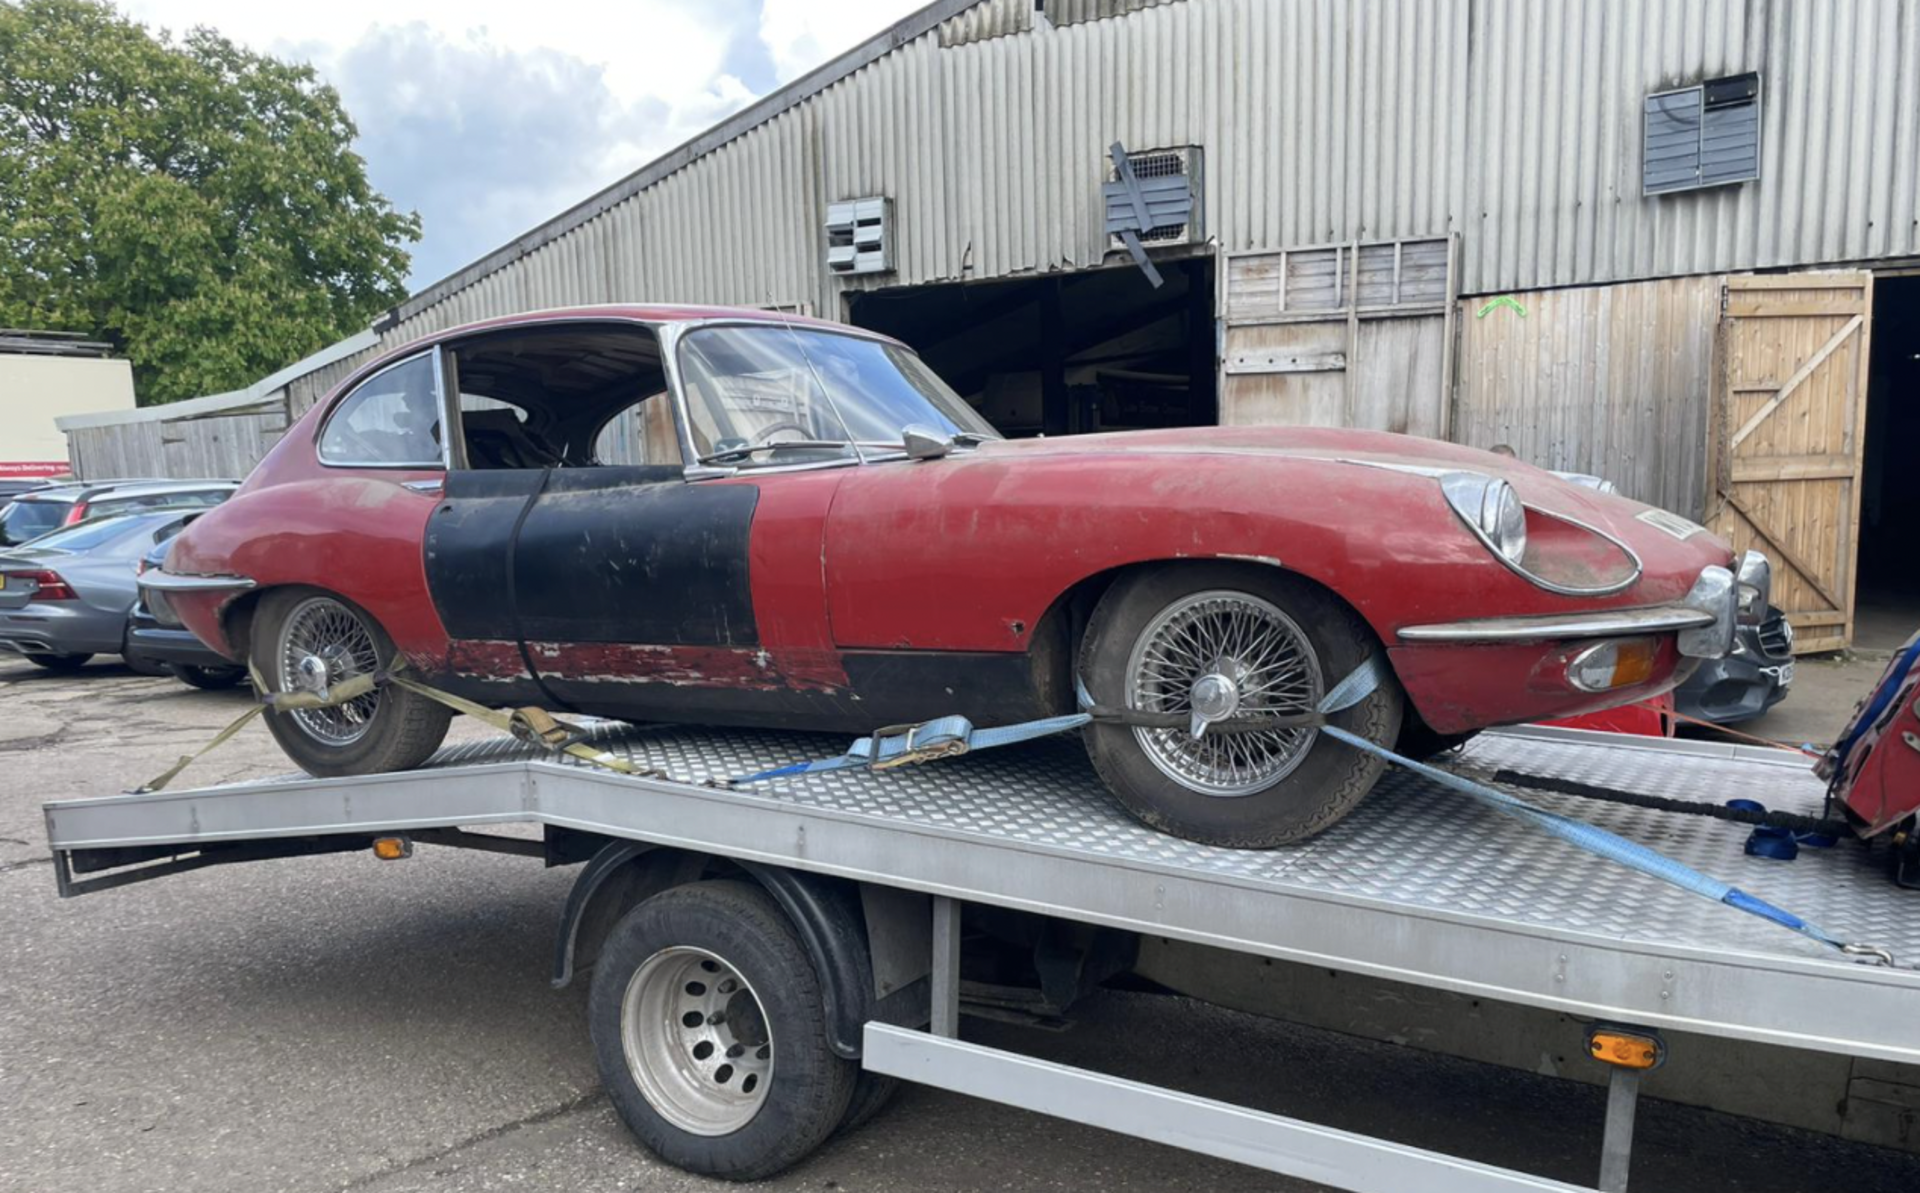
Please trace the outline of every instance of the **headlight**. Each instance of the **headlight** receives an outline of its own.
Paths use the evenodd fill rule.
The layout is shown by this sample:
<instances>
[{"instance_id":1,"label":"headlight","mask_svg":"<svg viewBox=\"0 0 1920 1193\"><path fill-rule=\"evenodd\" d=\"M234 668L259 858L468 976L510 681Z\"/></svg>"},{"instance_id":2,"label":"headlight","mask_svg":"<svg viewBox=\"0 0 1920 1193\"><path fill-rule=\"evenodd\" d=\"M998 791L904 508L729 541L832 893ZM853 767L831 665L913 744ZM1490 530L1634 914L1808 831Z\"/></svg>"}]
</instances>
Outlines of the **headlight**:
<instances>
[{"instance_id":1,"label":"headlight","mask_svg":"<svg viewBox=\"0 0 1920 1193\"><path fill-rule=\"evenodd\" d=\"M1476 473L1456 472L1442 476L1441 483L1445 496L1454 510L1480 538L1511 563L1518 564L1525 553L1527 541L1525 510L1518 496L1507 482Z\"/></svg>"}]
</instances>

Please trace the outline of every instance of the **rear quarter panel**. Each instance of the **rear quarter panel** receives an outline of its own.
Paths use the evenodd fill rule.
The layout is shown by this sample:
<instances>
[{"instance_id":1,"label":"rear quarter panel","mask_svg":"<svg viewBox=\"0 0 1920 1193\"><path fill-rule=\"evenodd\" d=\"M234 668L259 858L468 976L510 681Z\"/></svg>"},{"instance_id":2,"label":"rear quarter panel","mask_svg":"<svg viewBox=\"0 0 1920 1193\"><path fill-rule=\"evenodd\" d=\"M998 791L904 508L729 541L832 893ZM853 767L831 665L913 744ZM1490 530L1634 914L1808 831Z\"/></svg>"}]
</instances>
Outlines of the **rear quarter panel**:
<instances>
[{"instance_id":1,"label":"rear quarter panel","mask_svg":"<svg viewBox=\"0 0 1920 1193\"><path fill-rule=\"evenodd\" d=\"M261 589L306 584L336 592L365 608L390 633L399 651L420 667L444 667L449 641L427 591L422 552L425 526L439 499L403 488L404 481L441 478L439 470L356 470L325 467L310 456L317 409L299 422L269 454L236 495L192 522L175 540L167 556L166 570L183 574L247 576ZM223 613L243 593L178 594L171 600L184 623L201 639L230 657L240 657L247 643L229 641Z\"/></svg>"}]
</instances>

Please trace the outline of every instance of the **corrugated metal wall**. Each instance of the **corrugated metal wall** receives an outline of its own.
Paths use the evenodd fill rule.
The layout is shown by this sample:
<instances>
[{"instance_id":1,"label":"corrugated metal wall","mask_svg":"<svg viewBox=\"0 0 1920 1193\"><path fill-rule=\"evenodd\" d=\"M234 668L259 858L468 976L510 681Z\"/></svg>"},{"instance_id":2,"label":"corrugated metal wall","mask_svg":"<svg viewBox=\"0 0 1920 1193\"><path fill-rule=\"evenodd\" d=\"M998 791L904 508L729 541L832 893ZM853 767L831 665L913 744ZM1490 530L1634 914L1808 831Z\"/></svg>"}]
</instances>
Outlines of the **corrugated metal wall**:
<instances>
[{"instance_id":1,"label":"corrugated metal wall","mask_svg":"<svg viewBox=\"0 0 1920 1193\"><path fill-rule=\"evenodd\" d=\"M1458 289L1465 295L1920 254L1920 0L1164 0L1058 0L1074 23L1035 21L1031 0L986 0L962 11L949 4L878 39L878 56L727 140L718 134L556 220L405 304L381 336L387 347L471 319L564 304L633 300L795 305L838 318L845 290L1084 268L1106 257L1099 198L1108 145L1205 147L1205 227L1226 252L1458 234ZM1640 114L1646 92L1749 68L1762 73L1762 164L1758 183L1647 199L1639 193ZM874 193L895 199L895 274L842 280L823 270L825 203ZM288 385L296 415L364 358L365 354Z\"/></svg>"},{"instance_id":2,"label":"corrugated metal wall","mask_svg":"<svg viewBox=\"0 0 1920 1193\"><path fill-rule=\"evenodd\" d=\"M1485 300L1466 300L1459 311L1460 343L1452 439L1476 448L1510 445L1519 459L1542 467L1593 474L1611 478L1625 495L1698 519L1702 515L1706 482L1706 432L1713 348L1723 276L1705 276L1606 286L1517 293L1518 310L1503 303L1481 313Z\"/></svg>"},{"instance_id":3,"label":"corrugated metal wall","mask_svg":"<svg viewBox=\"0 0 1920 1193\"><path fill-rule=\"evenodd\" d=\"M1097 196L1107 145L1206 147L1207 227L1229 251L1460 233L1462 292L1476 293L1920 254L1920 0L1578 0L1543 5L1532 0L1179 0L1147 6L1087 0L1109 17L1038 26L1026 0L984 0L473 285L442 296L397 329L402 337L488 314L564 303L638 298L758 304L801 301L834 316L841 290L1084 267L1104 257ZM1652 198L1640 195L1641 103L1648 92L1748 68L1762 72L1763 158L1759 183ZM892 195L898 219L895 275L842 282L824 274L821 221L828 199Z\"/></svg>"},{"instance_id":4,"label":"corrugated metal wall","mask_svg":"<svg viewBox=\"0 0 1920 1193\"><path fill-rule=\"evenodd\" d=\"M1478 0L1473 9L1466 141L1475 163L1463 215L1464 291L1470 293L1920 254L1920 4L1910 0L1579 0ZM1761 73L1761 178L1751 184L1648 198L1640 194L1641 101L1647 93L1750 69Z\"/></svg>"},{"instance_id":5,"label":"corrugated metal wall","mask_svg":"<svg viewBox=\"0 0 1920 1193\"><path fill-rule=\"evenodd\" d=\"M1179 0L1061 27L1011 31L1031 6L990 1L953 19L981 36L969 41L935 28L536 250L402 320L386 337L395 341L485 315L568 303L631 299L750 304L805 302L824 315L839 315L841 290L1086 267L1107 253L1098 197L1109 147L1207 146L1207 223L1230 249L1442 234L1465 189L1465 164L1448 131L1464 126L1467 8L1460 0L1392 0L1357 7L1337 0ZM822 223L827 200L872 194L895 198L896 274L853 282L825 274Z\"/></svg>"}]
</instances>

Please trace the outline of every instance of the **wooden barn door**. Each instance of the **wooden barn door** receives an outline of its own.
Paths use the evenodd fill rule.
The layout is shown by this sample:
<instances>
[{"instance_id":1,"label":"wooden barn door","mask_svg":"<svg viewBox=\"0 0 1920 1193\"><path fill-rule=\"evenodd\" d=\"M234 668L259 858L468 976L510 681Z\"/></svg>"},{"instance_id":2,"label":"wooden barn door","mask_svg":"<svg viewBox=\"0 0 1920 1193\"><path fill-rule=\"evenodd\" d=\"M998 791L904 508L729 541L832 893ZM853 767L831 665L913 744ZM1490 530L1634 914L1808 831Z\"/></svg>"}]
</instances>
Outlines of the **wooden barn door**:
<instances>
[{"instance_id":1,"label":"wooden barn door","mask_svg":"<svg viewBox=\"0 0 1920 1193\"><path fill-rule=\"evenodd\" d=\"M1456 244L1451 236L1416 240L1341 244L1227 255L1220 281L1225 338L1221 363L1220 422L1224 425L1301 425L1366 428L1445 439L1448 429Z\"/></svg>"},{"instance_id":2,"label":"wooden barn door","mask_svg":"<svg viewBox=\"0 0 1920 1193\"><path fill-rule=\"evenodd\" d=\"M1760 549L1774 564L1773 601L1787 613L1796 631L1797 652L1841 649L1851 642L1873 277L1861 271L1731 278L1725 288L1717 349L1717 378L1711 410L1707 524L1741 550Z\"/></svg>"}]
</instances>

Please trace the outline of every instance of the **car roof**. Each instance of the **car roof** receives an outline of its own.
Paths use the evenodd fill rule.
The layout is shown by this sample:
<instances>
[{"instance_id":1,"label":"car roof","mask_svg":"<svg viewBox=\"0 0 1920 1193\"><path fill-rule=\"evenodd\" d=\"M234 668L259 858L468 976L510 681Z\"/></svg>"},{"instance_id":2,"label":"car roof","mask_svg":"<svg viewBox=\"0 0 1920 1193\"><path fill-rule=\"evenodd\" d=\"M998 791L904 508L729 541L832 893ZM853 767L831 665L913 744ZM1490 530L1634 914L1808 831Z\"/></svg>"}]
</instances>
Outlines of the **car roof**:
<instances>
[{"instance_id":1,"label":"car roof","mask_svg":"<svg viewBox=\"0 0 1920 1193\"><path fill-rule=\"evenodd\" d=\"M56 489L38 490L20 494L15 500L41 502L74 502L84 500L90 503L109 497L139 497L236 488L240 482L223 479L205 479L184 481L109 481L96 484L63 485Z\"/></svg>"},{"instance_id":2,"label":"car roof","mask_svg":"<svg viewBox=\"0 0 1920 1193\"><path fill-rule=\"evenodd\" d=\"M761 308L702 305L615 303L531 310L477 321L422 335L383 352L357 369L329 393L337 397L386 367L432 346L480 334L561 323L619 322L655 325L720 321L818 330L870 339L909 347L895 337L846 323Z\"/></svg>"}]
</instances>

